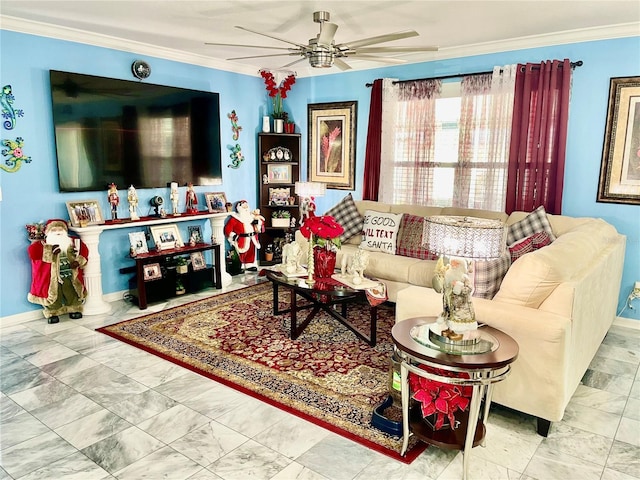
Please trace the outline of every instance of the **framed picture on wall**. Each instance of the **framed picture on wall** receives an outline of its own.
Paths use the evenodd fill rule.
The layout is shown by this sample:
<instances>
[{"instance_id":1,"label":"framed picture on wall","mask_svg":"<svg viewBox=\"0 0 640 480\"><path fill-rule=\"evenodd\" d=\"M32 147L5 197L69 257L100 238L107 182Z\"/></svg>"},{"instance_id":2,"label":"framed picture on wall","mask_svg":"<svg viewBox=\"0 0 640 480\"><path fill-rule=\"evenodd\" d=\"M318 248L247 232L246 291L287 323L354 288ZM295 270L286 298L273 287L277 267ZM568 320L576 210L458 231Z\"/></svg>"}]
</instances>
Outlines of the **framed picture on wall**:
<instances>
[{"instance_id":1,"label":"framed picture on wall","mask_svg":"<svg viewBox=\"0 0 640 480\"><path fill-rule=\"evenodd\" d=\"M597 201L603 202L640 205L640 77L618 77L610 79L609 98Z\"/></svg>"},{"instance_id":2,"label":"framed picture on wall","mask_svg":"<svg viewBox=\"0 0 640 480\"><path fill-rule=\"evenodd\" d=\"M314 104L308 104L308 181L325 183L327 188L333 189L354 190L355 186L355 154L357 101Z\"/></svg>"}]
</instances>

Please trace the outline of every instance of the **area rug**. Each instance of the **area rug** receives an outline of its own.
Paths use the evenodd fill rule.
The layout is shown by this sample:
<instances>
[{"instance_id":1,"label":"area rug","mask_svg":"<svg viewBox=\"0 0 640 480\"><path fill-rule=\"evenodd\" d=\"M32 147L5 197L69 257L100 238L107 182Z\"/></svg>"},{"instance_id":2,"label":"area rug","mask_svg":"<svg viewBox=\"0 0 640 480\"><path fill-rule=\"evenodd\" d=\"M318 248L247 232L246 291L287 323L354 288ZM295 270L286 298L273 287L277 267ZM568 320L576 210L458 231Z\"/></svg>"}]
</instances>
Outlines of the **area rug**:
<instances>
[{"instance_id":1,"label":"area rug","mask_svg":"<svg viewBox=\"0 0 640 480\"><path fill-rule=\"evenodd\" d=\"M402 440L371 426L372 411L387 398L389 366L392 349L391 328L394 321L394 307L384 304L378 308L377 346L371 347L327 314L319 314L296 341L289 339L290 325L288 315L273 316L273 289L270 283L263 283L98 329L99 331L236 389L405 463L410 463L426 448L421 442L411 442L409 452L403 457L399 456ZM368 305L349 306L349 319L366 331L369 320ZM288 295L280 291L281 308L288 306Z\"/></svg>"}]
</instances>

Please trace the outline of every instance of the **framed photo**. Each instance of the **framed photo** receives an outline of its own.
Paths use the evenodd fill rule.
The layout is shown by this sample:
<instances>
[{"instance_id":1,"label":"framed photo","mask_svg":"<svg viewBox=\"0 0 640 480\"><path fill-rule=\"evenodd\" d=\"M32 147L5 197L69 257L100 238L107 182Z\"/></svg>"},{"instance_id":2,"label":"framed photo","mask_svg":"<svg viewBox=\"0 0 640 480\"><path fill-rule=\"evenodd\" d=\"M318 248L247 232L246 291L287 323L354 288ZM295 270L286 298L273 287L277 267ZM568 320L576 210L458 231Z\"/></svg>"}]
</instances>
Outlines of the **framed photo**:
<instances>
[{"instance_id":1,"label":"framed photo","mask_svg":"<svg viewBox=\"0 0 640 480\"><path fill-rule=\"evenodd\" d=\"M292 170L291 165L277 164L268 164L267 167L267 172L268 180L270 184L288 184L292 183Z\"/></svg>"},{"instance_id":2,"label":"framed photo","mask_svg":"<svg viewBox=\"0 0 640 480\"><path fill-rule=\"evenodd\" d=\"M200 226L188 226L189 241L190 243L192 239L197 243L203 243L203 238L202 231Z\"/></svg>"},{"instance_id":3,"label":"framed photo","mask_svg":"<svg viewBox=\"0 0 640 480\"><path fill-rule=\"evenodd\" d=\"M163 224L161 225L151 226L150 228L153 239L158 250L172 249L176 247L180 247L184 246L180 233L176 224Z\"/></svg>"},{"instance_id":4,"label":"framed photo","mask_svg":"<svg viewBox=\"0 0 640 480\"><path fill-rule=\"evenodd\" d=\"M308 104L308 180L312 182L321 182L326 184L327 188L333 189L354 190L355 186L355 152L356 130L356 115L357 101L313 104Z\"/></svg>"},{"instance_id":5,"label":"framed photo","mask_svg":"<svg viewBox=\"0 0 640 480\"><path fill-rule=\"evenodd\" d=\"M226 205L227 201L225 193L221 192L211 192L209 193L205 193L205 196L209 212L212 213L221 213L226 212Z\"/></svg>"},{"instance_id":6,"label":"framed photo","mask_svg":"<svg viewBox=\"0 0 640 480\"><path fill-rule=\"evenodd\" d=\"M145 282L148 281L160 279L162 278L161 268L159 263L154 263L150 264L143 265L143 278Z\"/></svg>"},{"instance_id":7,"label":"framed photo","mask_svg":"<svg viewBox=\"0 0 640 480\"><path fill-rule=\"evenodd\" d=\"M291 195L289 187L284 187L280 188L269 188L269 205L282 206L289 205L289 198Z\"/></svg>"},{"instance_id":8,"label":"framed photo","mask_svg":"<svg viewBox=\"0 0 640 480\"><path fill-rule=\"evenodd\" d=\"M148 247L146 239L146 233L141 231L142 232L133 232L129 233L130 247L132 255L134 256L139 254L148 253Z\"/></svg>"},{"instance_id":9,"label":"framed photo","mask_svg":"<svg viewBox=\"0 0 640 480\"><path fill-rule=\"evenodd\" d=\"M77 227L83 227L89 225L96 225L105 223L98 200L83 200L81 201L68 201L66 204L72 226Z\"/></svg>"},{"instance_id":10,"label":"framed photo","mask_svg":"<svg viewBox=\"0 0 640 480\"><path fill-rule=\"evenodd\" d=\"M597 201L603 202L640 205L640 138L640 77L615 77L610 80L609 98Z\"/></svg>"},{"instance_id":11,"label":"framed photo","mask_svg":"<svg viewBox=\"0 0 640 480\"><path fill-rule=\"evenodd\" d=\"M202 252L195 252L190 254L190 256L192 267L194 271L202 270L206 268L206 264L204 256Z\"/></svg>"}]
</instances>

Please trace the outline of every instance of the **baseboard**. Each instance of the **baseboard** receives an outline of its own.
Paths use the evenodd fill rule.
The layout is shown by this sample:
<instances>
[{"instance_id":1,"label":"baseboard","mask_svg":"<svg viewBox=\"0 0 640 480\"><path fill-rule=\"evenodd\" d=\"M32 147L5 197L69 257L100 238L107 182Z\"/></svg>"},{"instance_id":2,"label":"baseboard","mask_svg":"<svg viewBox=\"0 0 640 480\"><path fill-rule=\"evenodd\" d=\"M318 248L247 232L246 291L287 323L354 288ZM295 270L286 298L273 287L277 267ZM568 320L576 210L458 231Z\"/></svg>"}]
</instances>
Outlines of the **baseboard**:
<instances>
[{"instance_id":1,"label":"baseboard","mask_svg":"<svg viewBox=\"0 0 640 480\"><path fill-rule=\"evenodd\" d=\"M640 330L640 320L636 320L622 317L616 317L612 325L628 328Z\"/></svg>"},{"instance_id":2,"label":"baseboard","mask_svg":"<svg viewBox=\"0 0 640 480\"><path fill-rule=\"evenodd\" d=\"M44 321L45 318L42 312L42 307L37 309L9 316L0 317L0 328L4 328L41 319ZM123 299L123 296L129 292L129 290L123 290L118 292L114 292L107 294L103 294L103 300L109 303Z\"/></svg>"}]
</instances>

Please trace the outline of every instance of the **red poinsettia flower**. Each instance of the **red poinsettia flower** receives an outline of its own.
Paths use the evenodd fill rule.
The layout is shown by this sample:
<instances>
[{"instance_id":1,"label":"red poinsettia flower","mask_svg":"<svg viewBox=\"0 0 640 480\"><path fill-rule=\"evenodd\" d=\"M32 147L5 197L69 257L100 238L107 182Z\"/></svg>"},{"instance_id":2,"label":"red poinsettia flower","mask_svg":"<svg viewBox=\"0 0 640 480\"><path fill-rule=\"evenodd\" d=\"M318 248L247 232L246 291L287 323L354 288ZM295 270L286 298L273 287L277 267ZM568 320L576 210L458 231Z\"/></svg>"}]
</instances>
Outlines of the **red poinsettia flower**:
<instances>
[{"instance_id":1,"label":"red poinsettia flower","mask_svg":"<svg viewBox=\"0 0 640 480\"><path fill-rule=\"evenodd\" d=\"M344 228L330 215L326 215L322 216L313 216L306 218L300 229L301 234L307 239L310 239L315 245L324 246L334 245L339 248L340 246L340 236L344 232Z\"/></svg>"},{"instance_id":2,"label":"red poinsettia flower","mask_svg":"<svg viewBox=\"0 0 640 480\"><path fill-rule=\"evenodd\" d=\"M413 393L412 398L421 403L421 411L424 418L430 417L435 415L435 429L441 429L444 425L445 418L449 420L449 425L454 429L456 424L455 416L455 412L459 410L464 411L468 408L473 387L448 384L425 378L411 373L409 377L410 388ZM424 370L443 376L463 376L463 375L422 366Z\"/></svg>"}]
</instances>

